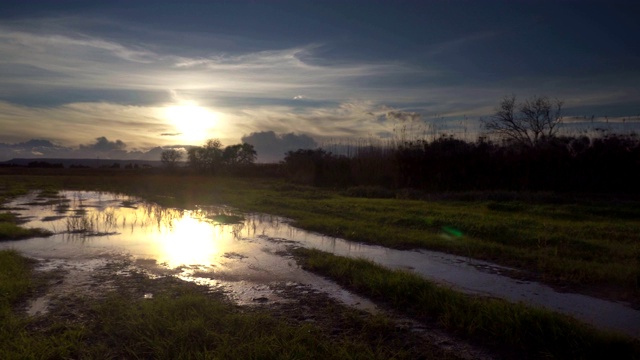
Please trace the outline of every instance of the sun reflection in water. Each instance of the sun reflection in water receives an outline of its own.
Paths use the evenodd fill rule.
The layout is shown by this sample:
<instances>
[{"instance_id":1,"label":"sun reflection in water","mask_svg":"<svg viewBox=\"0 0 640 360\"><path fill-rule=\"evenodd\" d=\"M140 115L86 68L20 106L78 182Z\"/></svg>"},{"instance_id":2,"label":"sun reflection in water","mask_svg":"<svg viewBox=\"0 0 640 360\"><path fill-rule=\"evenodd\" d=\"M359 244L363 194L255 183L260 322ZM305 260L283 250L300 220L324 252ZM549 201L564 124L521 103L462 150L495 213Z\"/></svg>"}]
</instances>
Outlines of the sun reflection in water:
<instances>
[{"instance_id":1,"label":"sun reflection in water","mask_svg":"<svg viewBox=\"0 0 640 360\"><path fill-rule=\"evenodd\" d=\"M47 205L29 207L22 212L23 217L31 219L28 226L44 228L56 234L45 241L48 250L61 255L64 251L75 252L94 252L111 251L118 254L130 255L136 259L153 260L158 264L174 269L184 266L188 267L225 269L231 266L229 259L240 253L245 258L252 253L263 253L261 248L256 249L250 238L258 236L265 230L261 228L262 220L255 218L245 218L224 207L206 206L191 210L168 208L123 195L104 193L65 191L60 194L69 199L64 213L57 213L55 208ZM272 221L266 220L270 228L277 229Z\"/></svg>"},{"instance_id":2,"label":"sun reflection in water","mask_svg":"<svg viewBox=\"0 0 640 360\"><path fill-rule=\"evenodd\" d=\"M155 204L125 200L126 206L117 205L123 201L105 196L107 198L89 199L71 202L70 206L69 217L55 221L39 223L35 226L49 227L54 233L57 227L67 231L61 235L70 243L82 243L89 247L108 246L119 249L125 249L137 258L151 260L170 268L176 268L182 266L202 266L206 267L222 265L225 254L242 245L236 241L245 223L221 224L211 219L216 218L224 213L227 218L231 216L216 208L193 211L162 207ZM83 213L74 212L78 209L82 209ZM92 205L84 207L84 203Z\"/></svg>"},{"instance_id":3,"label":"sun reflection in water","mask_svg":"<svg viewBox=\"0 0 640 360\"><path fill-rule=\"evenodd\" d=\"M201 265L209 266L215 258L221 255L220 241L220 228L213 226L209 223L200 219L193 217L193 213L185 212L184 216L180 218L175 218L171 223L170 228L166 226L159 236L156 243L159 263L165 263L170 267L176 267L184 264Z\"/></svg>"}]
</instances>

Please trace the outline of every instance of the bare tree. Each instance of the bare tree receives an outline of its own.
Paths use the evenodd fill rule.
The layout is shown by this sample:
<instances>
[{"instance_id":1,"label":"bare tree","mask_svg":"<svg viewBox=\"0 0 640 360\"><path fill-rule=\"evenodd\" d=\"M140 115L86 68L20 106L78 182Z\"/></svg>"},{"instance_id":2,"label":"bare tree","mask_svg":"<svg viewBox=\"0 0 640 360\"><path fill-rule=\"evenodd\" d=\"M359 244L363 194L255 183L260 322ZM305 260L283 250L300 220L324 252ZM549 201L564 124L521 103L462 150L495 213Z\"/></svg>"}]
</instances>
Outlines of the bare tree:
<instances>
[{"instance_id":1,"label":"bare tree","mask_svg":"<svg viewBox=\"0 0 640 360\"><path fill-rule=\"evenodd\" d=\"M515 94L504 98L493 116L487 119L482 119L484 127L487 131L497 134L510 141L527 146L536 146L542 139L554 137L558 130L558 126L562 121L562 110L563 102L557 99L551 101L548 97L535 96L530 99L517 104Z\"/></svg>"}]
</instances>

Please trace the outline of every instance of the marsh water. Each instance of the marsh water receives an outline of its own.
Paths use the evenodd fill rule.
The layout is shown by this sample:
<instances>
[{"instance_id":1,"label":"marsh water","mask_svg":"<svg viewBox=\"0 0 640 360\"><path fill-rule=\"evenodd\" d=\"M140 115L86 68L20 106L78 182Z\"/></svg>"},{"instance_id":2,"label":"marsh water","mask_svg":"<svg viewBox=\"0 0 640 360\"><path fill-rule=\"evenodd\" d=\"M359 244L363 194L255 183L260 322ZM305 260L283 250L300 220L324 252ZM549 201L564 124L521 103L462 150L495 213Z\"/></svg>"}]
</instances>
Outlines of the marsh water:
<instances>
[{"instance_id":1,"label":"marsh water","mask_svg":"<svg viewBox=\"0 0 640 360\"><path fill-rule=\"evenodd\" d=\"M290 225L287 219L263 214L241 213L219 206L200 206L193 210L167 208L132 197L117 194L81 191L62 191L57 199L38 198L36 193L17 198L4 206L24 218L26 227L38 227L52 231L54 235L47 238L36 238L0 244L0 248L13 248L29 256L68 266L87 266L108 257L128 257L148 271L169 271L184 279L223 288L239 304L287 300L278 297L278 285L303 287L323 292L350 306L376 312L374 303L347 291L332 282L301 269L285 250L291 245L317 249L348 257L366 258L388 267L410 270L427 278L469 293L503 298L513 302L522 302L568 314L593 325L640 337L640 312L624 304L572 293L559 292L543 284L515 279L504 274L513 274L515 270L468 258L424 250L404 251L357 243L300 230Z\"/></svg>"}]
</instances>

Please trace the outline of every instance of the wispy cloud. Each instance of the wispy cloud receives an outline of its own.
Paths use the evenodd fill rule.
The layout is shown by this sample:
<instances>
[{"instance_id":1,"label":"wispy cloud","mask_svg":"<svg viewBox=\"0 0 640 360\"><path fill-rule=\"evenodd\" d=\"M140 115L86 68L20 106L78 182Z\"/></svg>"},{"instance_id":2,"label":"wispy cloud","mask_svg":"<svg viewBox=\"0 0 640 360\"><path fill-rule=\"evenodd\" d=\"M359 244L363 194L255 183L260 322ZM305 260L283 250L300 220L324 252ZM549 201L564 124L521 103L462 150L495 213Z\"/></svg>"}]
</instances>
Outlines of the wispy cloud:
<instances>
[{"instance_id":1,"label":"wispy cloud","mask_svg":"<svg viewBox=\"0 0 640 360\"><path fill-rule=\"evenodd\" d=\"M76 103L63 105L52 108L34 108L16 105L0 101L0 123L2 123L4 136L10 139L19 139L19 134L23 137L49 139L67 145L76 145L85 140L95 138L98 133L108 137L122 139L136 147L146 148L166 144L159 135L174 129L160 116L161 112L159 108L151 107L131 106L103 103Z\"/></svg>"},{"instance_id":2,"label":"wispy cloud","mask_svg":"<svg viewBox=\"0 0 640 360\"><path fill-rule=\"evenodd\" d=\"M412 70L399 64L344 64L328 66L315 65L303 59L319 46L313 45L277 50L270 50L231 55L223 53L204 58L200 57L195 58L174 54L158 54L140 45L135 48L83 34L62 35L14 30L6 26L0 26L0 51L3 55L2 66L26 65L49 72L49 76L27 79L32 85L52 87L131 89L145 90L152 89L203 89L246 94L262 94L266 91L275 91L290 99L297 89L335 89L346 84L352 78L375 76L401 72L408 72ZM0 85L8 86L7 81L1 81ZM13 79L12 83L24 79Z\"/></svg>"}]
</instances>

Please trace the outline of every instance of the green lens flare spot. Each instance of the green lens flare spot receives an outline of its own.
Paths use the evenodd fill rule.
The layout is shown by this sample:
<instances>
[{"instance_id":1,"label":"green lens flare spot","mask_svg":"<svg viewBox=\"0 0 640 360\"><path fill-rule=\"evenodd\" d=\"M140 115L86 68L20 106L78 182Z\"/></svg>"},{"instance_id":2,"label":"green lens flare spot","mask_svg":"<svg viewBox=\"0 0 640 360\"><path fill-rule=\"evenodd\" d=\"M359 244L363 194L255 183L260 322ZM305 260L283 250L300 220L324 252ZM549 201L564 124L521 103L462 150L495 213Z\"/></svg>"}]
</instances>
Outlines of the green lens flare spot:
<instances>
[{"instance_id":1,"label":"green lens flare spot","mask_svg":"<svg viewBox=\"0 0 640 360\"><path fill-rule=\"evenodd\" d=\"M463 235L462 231L459 230L453 227L447 226L443 226L442 229L443 232L448 235L459 238L460 237L464 236Z\"/></svg>"}]
</instances>

